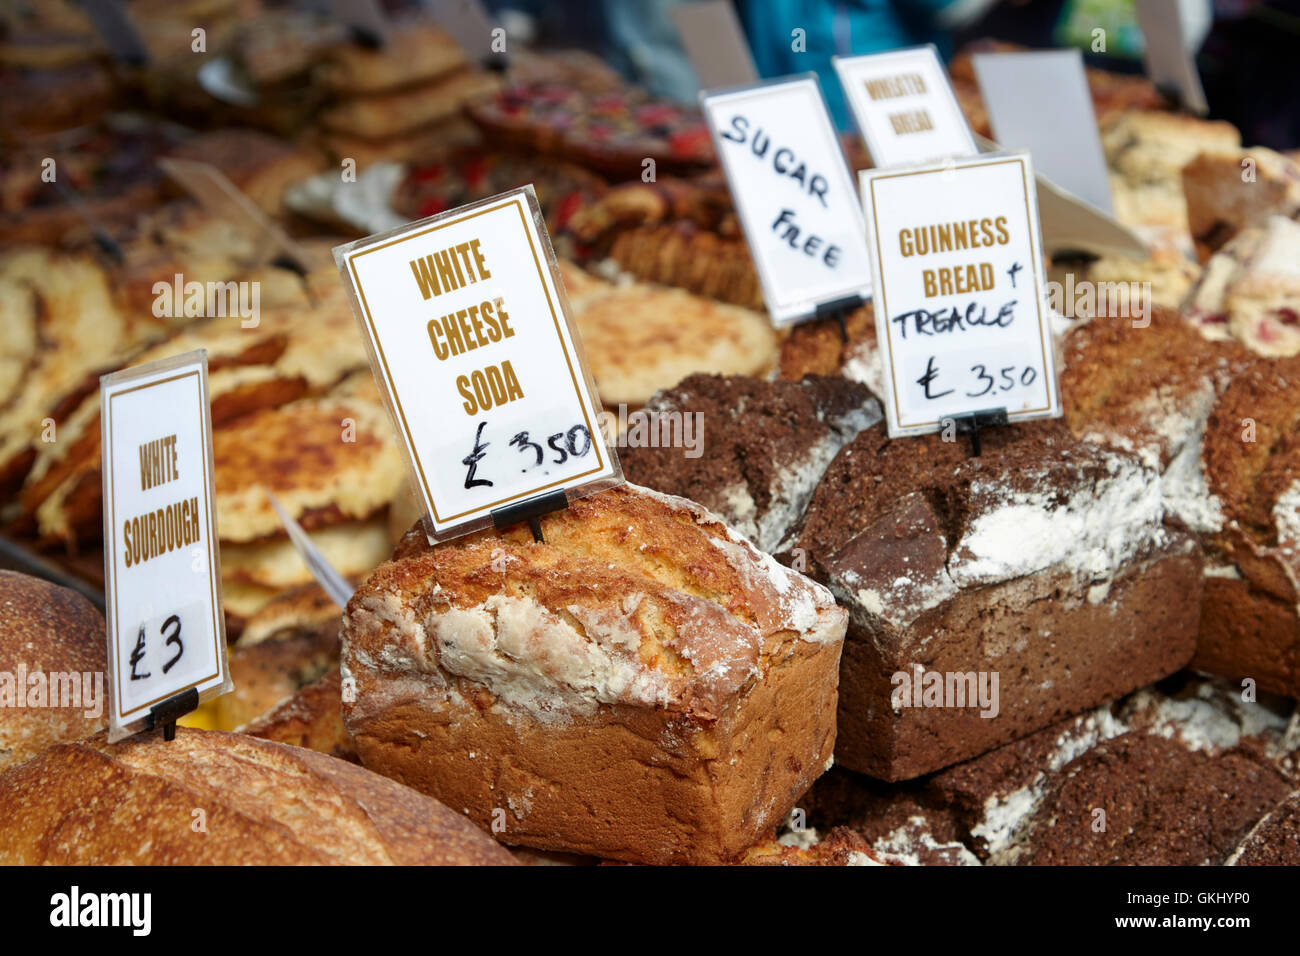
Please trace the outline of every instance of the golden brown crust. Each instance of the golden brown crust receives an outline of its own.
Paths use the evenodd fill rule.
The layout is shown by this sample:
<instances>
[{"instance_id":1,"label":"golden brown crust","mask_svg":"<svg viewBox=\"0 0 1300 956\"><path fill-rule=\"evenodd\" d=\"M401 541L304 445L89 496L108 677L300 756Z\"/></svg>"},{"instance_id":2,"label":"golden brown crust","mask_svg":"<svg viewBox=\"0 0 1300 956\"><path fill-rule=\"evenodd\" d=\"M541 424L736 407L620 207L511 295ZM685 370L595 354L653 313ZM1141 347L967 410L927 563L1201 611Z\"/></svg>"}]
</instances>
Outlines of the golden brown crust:
<instances>
[{"instance_id":1,"label":"golden brown crust","mask_svg":"<svg viewBox=\"0 0 1300 956\"><path fill-rule=\"evenodd\" d=\"M285 865L318 864L387 864L410 865L487 864L512 865L514 860L485 834L432 799L348 763L313 752L237 734L179 728L175 741L140 736L112 746L98 738L82 744L60 745L0 776L0 799L7 811L0 819L0 861L9 864Z\"/></svg>"},{"instance_id":2,"label":"golden brown crust","mask_svg":"<svg viewBox=\"0 0 1300 956\"><path fill-rule=\"evenodd\" d=\"M765 373L776 360L776 337L767 319L760 313L663 286L635 284L611 286L602 294L587 294L574 305L576 322L582 335L584 349L603 399L608 403L644 404L657 390L673 386L693 372L754 375Z\"/></svg>"},{"instance_id":3,"label":"golden brown crust","mask_svg":"<svg viewBox=\"0 0 1300 956\"><path fill-rule=\"evenodd\" d=\"M776 838L769 838L750 847L738 862L742 865L757 866L859 866L886 865L877 858L869 842L855 831L847 827L835 827L823 838L807 846L781 844Z\"/></svg>"},{"instance_id":4,"label":"golden brown crust","mask_svg":"<svg viewBox=\"0 0 1300 956\"><path fill-rule=\"evenodd\" d=\"M303 516L315 509L331 509L330 516L354 521L368 518L387 507L402 473L398 449L385 410L367 402L334 398L305 399L276 409L253 413L216 432L213 437L218 519L222 540L247 542L280 532L281 525L265 493L270 490L293 517Z\"/></svg>"},{"instance_id":5,"label":"golden brown crust","mask_svg":"<svg viewBox=\"0 0 1300 956\"><path fill-rule=\"evenodd\" d=\"M255 130L230 128L205 132L191 137L170 152L170 157L203 162L216 167L243 193L269 215L278 216L284 214L283 194L289 186L306 179L320 170L323 158L278 138Z\"/></svg>"},{"instance_id":6,"label":"golden brown crust","mask_svg":"<svg viewBox=\"0 0 1300 956\"><path fill-rule=\"evenodd\" d=\"M345 721L364 764L435 795L485 827L504 817L504 842L640 862L715 862L733 858L778 821L825 766L832 748L836 675L845 617L824 589L773 562L696 505L627 484L583 499L541 520L545 543L535 543L525 527L482 533L431 549L418 524L352 599L345 617L343 674L356 699L344 698Z\"/></svg>"},{"instance_id":7,"label":"golden brown crust","mask_svg":"<svg viewBox=\"0 0 1300 956\"><path fill-rule=\"evenodd\" d=\"M466 71L439 81L435 84L348 99L325 111L320 119L326 130L371 140L393 137L454 118L467 101L492 93L501 84L494 74Z\"/></svg>"},{"instance_id":8,"label":"golden brown crust","mask_svg":"<svg viewBox=\"0 0 1300 956\"><path fill-rule=\"evenodd\" d=\"M339 618L337 614L334 620L281 632L269 639L247 646L241 641L230 652L230 673L235 689L214 701L218 727L222 729L236 729L266 714L337 665L339 656Z\"/></svg>"},{"instance_id":9,"label":"golden brown crust","mask_svg":"<svg viewBox=\"0 0 1300 956\"><path fill-rule=\"evenodd\" d=\"M796 326L782 344L777 375L784 380L799 381L807 374L826 375L844 374L845 367L862 345L874 351L877 340L873 307L868 303L845 316L845 328L843 333L836 322L828 319L808 322Z\"/></svg>"},{"instance_id":10,"label":"golden brown crust","mask_svg":"<svg viewBox=\"0 0 1300 956\"><path fill-rule=\"evenodd\" d=\"M0 687L0 768L23 760L58 742L80 740L103 728L106 708L106 639L103 618L83 595L24 574L0 569ZM28 681L19 686L20 674L29 677L39 672L45 675L44 701L33 700L35 689ZM55 702L72 701L61 692L75 678L78 693L76 706L52 706ZM97 699L97 708L82 693L91 688ZM53 688L58 674L59 689Z\"/></svg>"}]
</instances>

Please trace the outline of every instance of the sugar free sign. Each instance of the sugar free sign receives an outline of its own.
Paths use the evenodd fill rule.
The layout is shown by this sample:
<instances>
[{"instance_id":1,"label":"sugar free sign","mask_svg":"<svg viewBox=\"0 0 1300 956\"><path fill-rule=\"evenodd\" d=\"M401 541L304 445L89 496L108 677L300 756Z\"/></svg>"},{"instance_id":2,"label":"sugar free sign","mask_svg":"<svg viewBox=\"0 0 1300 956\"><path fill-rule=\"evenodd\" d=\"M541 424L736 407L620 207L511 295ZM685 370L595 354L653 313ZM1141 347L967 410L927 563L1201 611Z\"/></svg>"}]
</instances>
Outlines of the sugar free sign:
<instances>
[{"instance_id":1,"label":"sugar free sign","mask_svg":"<svg viewBox=\"0 0 1300 956\"><path fill-rule=\"evenodd\" d=\"M334 250L371 349L375 375L382 385L426 504L432 535L441 540L488 524L491 512L543 493L573 489L618 476L618 465L596 426L599 409L577 342L560 304L550 247L539 225L536 201L530 186Z\"/></svg>"},{"instance_id":2,"label":"sugar free sign","mask_svg":"<svg viewBox=\"0 0 1300 956\"><path fill-rule=\"evenodd\" d=\"M863 205L871 231L877 331L885 362L887 422L891 437L942 430L945 418L1004 407L1011 421L1060 415L1048 316L1043 293L1043 266L1033 176L1028 154L1014 153L897 170L872 170L862 173Z\"/></svg>"},{"instance_id":3,"label":"sugar free sign","mask_svg":"<svg viewBox=\"0 0 1300 956\"><path fill-rule=\"evenodd\" d=\"M850 176L815 79L802 77L735 90L703 94L701 100L757 267L772 321L780 327L811 317L819 304L870 293L869 263L863 224Z\"/></svg>"}]
</instances>

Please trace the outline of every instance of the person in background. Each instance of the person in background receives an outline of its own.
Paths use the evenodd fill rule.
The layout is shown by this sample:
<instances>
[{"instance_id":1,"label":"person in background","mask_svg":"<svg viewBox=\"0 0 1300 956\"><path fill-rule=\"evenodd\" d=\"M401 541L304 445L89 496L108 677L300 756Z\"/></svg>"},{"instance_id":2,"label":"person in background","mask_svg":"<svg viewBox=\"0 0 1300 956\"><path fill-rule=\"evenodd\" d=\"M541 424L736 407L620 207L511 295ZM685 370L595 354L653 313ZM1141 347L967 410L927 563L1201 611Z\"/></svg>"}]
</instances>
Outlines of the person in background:
<instances>
[{"instance_id":1,"label":"person in background","mask_svg":"<svg viewBox=\"0 0 1300 956\"><path fill-rule=\"evenodd\" d=\"M933 43L945 59L952 54L950 31L981 14L997 0L819 0L737 0L737 6L760 75L770 77L813 71L817 73L835 124L845 130L851 123L846 102L830 61L833 55L857 55Z\"/></svg>"}]
</instances>

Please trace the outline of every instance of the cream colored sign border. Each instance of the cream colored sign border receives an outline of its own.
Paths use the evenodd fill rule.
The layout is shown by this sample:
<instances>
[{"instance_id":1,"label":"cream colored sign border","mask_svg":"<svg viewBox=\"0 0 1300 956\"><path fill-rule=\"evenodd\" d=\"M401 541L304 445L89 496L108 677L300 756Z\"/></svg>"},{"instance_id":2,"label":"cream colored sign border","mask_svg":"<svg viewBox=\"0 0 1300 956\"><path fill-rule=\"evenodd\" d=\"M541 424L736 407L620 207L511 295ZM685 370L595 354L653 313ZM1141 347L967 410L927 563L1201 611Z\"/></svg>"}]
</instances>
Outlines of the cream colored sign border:
<instances>
[{"instance_id":1,"label":"cream colored sign border","mask_svg":"<svg viewBox=\"0 0 1300 956\"><path fill-rule=\"evenodd\" d=\"M869 243L875 290L875 315L878 340L885 341L887 352L885 373L888 378L891 399L888 420L892 437L936 431L942 427L943 417L931 421L903 424L899 418L899 405L893 353L893 340L887 300L886 280L881 266L879 225L874 211L877 207L876 182L917 175L937 175L947 171L959 175L959 169L1010 164L1019 164L1024 192L1027 233L1034 246L1032 253L1036 318L1045 373L1052 370L1047 406L1007 413L1008 422L1053 416L1053 391L1058 388L1050 342L1046 338L1043 317L1043 298L1041 236L1035 223L1036 197L1030 197L1029 186L1032 176L1027 155L1022 153L1009 153L996 158L977 161L958 161L954 164L932 163L920 168L911 167L900 171L865 170L860 173L860 186L864 195L870 190L871 204L869 214L874 244Z\"/></svg>"},{"instance_id":2,"label":"cream colored sign border","mask_svg":"<svg viewBox=\"0 0 1300 956\"><path fill-rule=\"evenodd\" d=\"M550 289L546 282L537 248L527 220L524 199L530 198L531 186L464 207L472 211L461 215L459 210L438 217L425 228L353 252L354 245L345 246L339 254L347 269L347 275L366 326L368 344L377 365L383 369L384 391L396 419L400 425L414 475L418 478L427 509L438 524L438 541L457 536L449 532L468 533L476 528L452 529L451 523L468 516L476 523L489 523L491 511L514 502L533 497L561 485L575 485L583 479L613 469L609 478L614 484L622 481L621 470L605 442L604 435L590 420L574 364L575 357L567 347ZM399 396L355 265L355 260L365 255L417 239L451 225L512 206L517 208L558 339L564 354L571 384L598 459L594 468L444 518L439 514ZM598 394L587 381L592 410L599 410ZM577 349L577 335L565 315L565 321ZM552 267L552 276L558 291L560 284ZM601 449L611 457L608 465Z\"/></svg>"},{"instance_id":3,"label":"cream colored sign border","mask_svg":"<svg viewBox=\"0 0 1300 956\"><path fill-rule=\"evenodd\" d=\"M217 583L220 561L216 535L215 493L210 402L207 379L207 352L201 349L101 377L101 392L120 383L176 369L179 374L109 393L107 402L102 402L101 459L106 505L104 509L105 583L108 661L112 689L115 695L110 708L110 743L142 730L145 716L131 717L189 689L223 677L222 684L200 692L200 702L228 693L234 687L228 672L222 593ZM205 525L208 583L212 613L215 671L184 686L173 689L122 714L123 724L117 724L117 701L121 699L121 671L117 658L120 629L116 571L118 548L116 509L115 474L112 465L112 401L117 397L190 377L196 377L200 398L203 462L205 476Z\"/></svg>"}]
</instances>

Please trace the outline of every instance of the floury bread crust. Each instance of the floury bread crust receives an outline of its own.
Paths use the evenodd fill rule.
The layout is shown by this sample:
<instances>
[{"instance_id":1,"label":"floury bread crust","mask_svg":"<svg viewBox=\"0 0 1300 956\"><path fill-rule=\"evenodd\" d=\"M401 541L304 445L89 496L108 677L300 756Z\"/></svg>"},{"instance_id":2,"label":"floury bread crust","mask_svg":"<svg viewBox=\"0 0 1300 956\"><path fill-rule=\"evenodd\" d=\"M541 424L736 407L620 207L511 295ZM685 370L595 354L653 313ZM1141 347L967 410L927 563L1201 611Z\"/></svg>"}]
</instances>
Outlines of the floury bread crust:
<instances>
[{"instance_id":1,"label":"floury bread crust","mask_svg":"<svg viewBox=\"0 0 1300 956\"><path fill-rule=\"evenodd\" d=\"M1281 699L1246 703L1234 682L1176 677L909 784L886 786L837 768L820 779L801 803L809 826L849 827L863 837L880 859L935 865L982 863L989 865L1217 865L1236 855L1238 863L1280 861L1296 849L1295 800L1285 800L1297 785L1297 739L1286 734L1289 707Z\"/></svg>"},{"instance_id":2,"label":"floury bread crust","mask_svg":"<svg viewBox=\"0 0 1300 956\"><path fill-rule=\"evenodd\" d=\"M1193 653L1202 583L1200 549L1191 535L1164 527L1157 473L1131 457L1072 439L1064 423L1052 420L993 430L985 440L983 457L971 458L963 444L943 442L938 434L890 443L882 426L871 427L843 449L822 480L797 541L813 570L851 612L841 674L836 762L887 781L909 779L975 755L1168 675L1187 663ZM897 675L919 668L941 676L975 674L988 698L997 674L996 709L957 698L940 707L914 695L896 699Z\"/></svg>"},{"instance_id":3,"label":"floury bread crust","mask_svg":"<svg viewBox=\"0 0 1300 956\"><path fill-rule=\"evenodd\" d=\"M693 375L672 388L656 393L644 411L653 416L698 416L701 442L694 450L680 447L630 447L619 455L627 479L663 492L689 498L712 510L763 550L773 553L803 513L823 472L838 451L862 429L881 420L881 407L865 386L834 376L809 376L798 382L768 382L744 376Z\"/></svg>"},{"instance_id":4,"label":"floury bread crust","mask_svg":"<svg viewBox=\"0 0 1300 956\"><path fill-rule=\"evenodd\" d=\"M1130 317L1106 314L1071 329L1065 339L1065 367L1060 379L1065 418L1076 437L1136 456L1143 464L1158 469L1165 517L1201 534L1222 529L1223 505L1211 491L1202 458L1203 439L1208 419L1217 398L1232 376L1249 361L1249 353L1233 342L1209 341L1175 311L1154 309L1148 326L1136 326Z\"/></svg>"},{"instance_id":5,"label":"floury bread crust","mask_svg":"<svg viewBox=\"0 0 1300 956\"><path fill-rule=\"evenodd\" d=\"M83 739L103 728L107 709L105 619L83 595L35 577L0 569L0 770L30 757L55 744Z\"/></svg>"},{"instance_id":6,"label":"floury bread crust","mask_svg":"<svg viewBox=\"0 0 1300 956\"><path fill-rule=\"evenodd\" d=\"M364 765L432 795L510 843L651 864L724 862L734 859L778 824L830 760L834 742L837 674L846 616L825 589L782 567L694 503L628 485L580 500L541 520L546 543L534 543L526 528L477 535L432 550L416 529L355 594L344 617L343 644L345 722Z\"/></svg>"}]
</instances>

